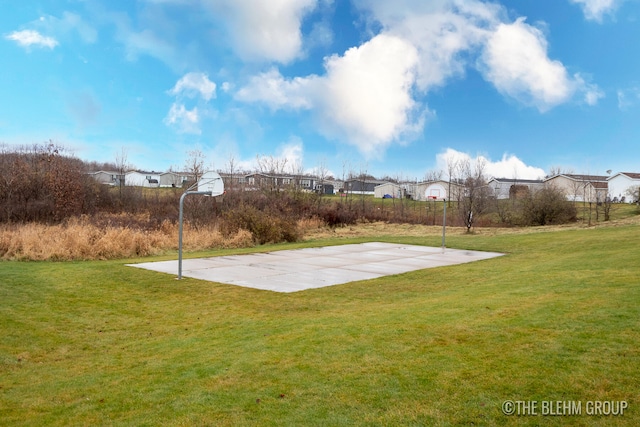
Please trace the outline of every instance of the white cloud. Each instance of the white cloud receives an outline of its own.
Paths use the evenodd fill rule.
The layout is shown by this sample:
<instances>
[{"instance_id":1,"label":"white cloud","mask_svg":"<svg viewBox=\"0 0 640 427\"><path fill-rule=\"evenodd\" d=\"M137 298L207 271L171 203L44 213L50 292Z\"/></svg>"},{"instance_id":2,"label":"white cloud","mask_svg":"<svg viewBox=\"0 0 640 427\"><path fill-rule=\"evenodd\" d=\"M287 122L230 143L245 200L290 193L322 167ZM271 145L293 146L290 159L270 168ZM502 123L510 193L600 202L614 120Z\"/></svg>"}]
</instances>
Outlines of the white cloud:
<instances>
[{"instance_id":1,"label":"white cloud","mask_svg":"<svg viewBox=\"0 0 640 427\"><path fill-rule=\"evenodd\" d=\"M302 36L301 31L302 19L316 7L317 0L212 0L204 3L210 10L213 17L223 22L227 27L231 37L231 41L235 51L242 59L252 61L275 61L283 63L287 63L298 57L302 51Z\"/></svg>"},{"instance_id":2,"label":"white cloud","mask_svg":"<svg viewBox=\"0 0 640 427\"><path fill-rule=\"evenodd\" d=\"M325 74L302 77L285 77L275 68L252 77L235 95L237 100L263 103L272 109L309 110L315 119L321 134L354 145L367 157L377 156L389 145L422 130L429 111L415 100L419 92L424 96L434 88L445 85L451 78L463 76L470 62L481 70L486 80L505 96L544 112L579 95L587 105L594 105L605 95L596 85L587 82L578 74L571 76L560 61L550 59L547 52L547 40L541 30L526 23L524 18L509 22L506 9L500 5L473 0L437 0L426 2L419 0L356 0L356 6L364 10L370 20L370 27L379 33L369 40L338 55L325 58Z\"/></svg>"},{"instance_id":3,"label":"white cloud","mask_svg":"<svg viewBox=\"0 0 640 427\"><path fill-rule=\"evenodd\" d=\"M330 137L342 140L356 146L363 154L370 156L378 154L390 143L406 133L422 129L424 117L419 105L413 100L411 92L415 79L415 70L417 63L417 52L413 46L400 38L387 35L378 35L368 42L356 48L349 49L343 56L335 55L325 59L326 74L322 76L313 75L305 78L286 79L275 69L252 78L248 85L238 91L235 98L243 101L264 103L273 109L313 109L319 124L321 132Z\"/></svg>"},{"instance_id":4,"label":"white cloud","mask_svg":"<svg viewBox=\"0 0 640 427\"><path fill-rule=\"evenodd\" d=\"M313 96L310 88L317 77L313 76L304 78L298 77L288 80L283 77L277 69L273 68L271 70L251 77L248 84L237 91L235 95L236 99L246 102L258 102L266 104L273 110L284 109L308 109L312 108L312 100Z\"/></svg>"},{"instance_id":5,"label":"white cloud","mask_svg":"<svg viewBox=\"0 0 640 427\"><path fill-rule=\"evenodd\" d=\"M176 83L169 93L175 96L179 96L184 95L193 98L200 96L206 101L216 97L216 84L210 80L206 74L197 72L191 72L186 74L176 82Z\"/></svg>"},{"instance_id":6,"label":"white cloud","mask_svg":"<svg viewBox=\"0 0 640 427\"><path fill-rule=\"evenodd\" d=\"M175 127L179 133L200 134L201 132L199 125L200 119L197 106L190 110L188 110L183 104L177 103L173 103L167 116L165 117L164 122L166 125Z\"/></svg>"},{"instance_id":7,"label":"white cloud","mask_svg":"<svg viewBox=\"0 0 640 427\"><path fill-rule=\"evenodd\" d=\"M490 37L484 49L481 59L481 67L487 80L494 84L498 91L527 105L534 106L543 112L570 100L576 91L583 91L587 93L587 102L591 104L597 101L600 96L597 87L593 85L587 87L583 79L578 76L569 77L566 69L560 61L550 59L547 55L547 41L540 30L525 23L525 18L520 18L511 24L500 24Z\"/></svg>"},{"instance_id":8,"label":"white cloud","mask_svg":"<svg viewBox=\"0 0 640 427\"><path fill-rule=\"evenodd\" d=\"M382 25L384 32L398 36L408 41L417 48L419 60L417 72L417 86L425 92L432 88L444 85L449 78L463 75L467 66L464 53L476 48L485 41L489 29L496 25L502 10L500 6L476 1L436 0L426 2L418 0L399 0L391 2L384 0L361 0L356 3L371 15L373 22Z\"/></svg>"},{"instance_id":9,"label":"white cloud","mask_svg":"<svg viewBox=\"0 0 640 427\"><path fill-rule=\"evenodd\" d=\"M448 158L453 162L468 162L473 169L479 164L484 164L484 172L487 177L522 179L542 179L545 175L545 171L538 167L526 165L524 162L514 155L508 154L504 154L500 160L494 161L482 155L477 155L474 157L467 153L462 152L449 148L436 156L436 161L437 169L443 171L446 176L448 173Z\"/></svg>"},{"instance_id":10,"label":"white cloud","mask_svg":"<svg viewBox=\"0 0 640 427\"><path fill-rule=\"evenodd\" d=\"M58 45L58 41L51 37L44 36L37 31L33 30L24 30L20 31L15 31L5 36L6 39L16 41L20 46L28 48L32 46L41 47L46 47L50 49L54 48Z\"/></svg>"},{"instance_id":11,"label":"white cloud","mask_svg":"<svg viewBox=\"0 0 640 427\"><path fill-rule=\"evenodd\" d=\"M581 6L586 19L601 22L606 14L612 14L622 1L623 0L570 0L570 2Z\"/></svg>"},{"instance_id":12,"label":"white cloud","mask_svg":"<svg viewBox=\"0 0 640 427\"><path fill-rule=\"evenodd\" d=\"M422 128L423 124L420 107L413 99L412 94L418 60L418 54L414 46L401 38L384 34L380 34L357 48L350 49L342 56L333 56L325 60L326 76L322 81L322 90L317 92L323 133L339 139L344 137L366 155L376 155L391 142L400 138L403 133L411 132Z\"/></svg>"}]
</instances>

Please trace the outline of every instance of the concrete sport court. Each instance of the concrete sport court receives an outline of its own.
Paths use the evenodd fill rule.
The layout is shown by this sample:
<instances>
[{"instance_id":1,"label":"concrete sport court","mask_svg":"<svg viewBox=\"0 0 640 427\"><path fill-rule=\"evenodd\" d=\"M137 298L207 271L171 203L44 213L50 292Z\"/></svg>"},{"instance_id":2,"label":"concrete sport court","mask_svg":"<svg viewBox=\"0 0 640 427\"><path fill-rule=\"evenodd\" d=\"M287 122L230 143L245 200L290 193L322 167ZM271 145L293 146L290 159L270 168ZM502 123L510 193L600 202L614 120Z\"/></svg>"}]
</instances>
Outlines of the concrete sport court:
<instances>
[{"instance_id":1,"label":"concrete sport court","mask_svg":"<svg viewBox=\"0 0 640 427\"><path fill-rule=\"evenodd\" d=\"M243 255L225 256L183 260L182 276L191 278L265 290L288 293L370 279L417 270L483 260L504 255L500 253L450 249L412 245L375 242L369 243L278 251ZM171 274L178 276L178 260L135 264L130 266Z\"/></svg>"}]
</instances>

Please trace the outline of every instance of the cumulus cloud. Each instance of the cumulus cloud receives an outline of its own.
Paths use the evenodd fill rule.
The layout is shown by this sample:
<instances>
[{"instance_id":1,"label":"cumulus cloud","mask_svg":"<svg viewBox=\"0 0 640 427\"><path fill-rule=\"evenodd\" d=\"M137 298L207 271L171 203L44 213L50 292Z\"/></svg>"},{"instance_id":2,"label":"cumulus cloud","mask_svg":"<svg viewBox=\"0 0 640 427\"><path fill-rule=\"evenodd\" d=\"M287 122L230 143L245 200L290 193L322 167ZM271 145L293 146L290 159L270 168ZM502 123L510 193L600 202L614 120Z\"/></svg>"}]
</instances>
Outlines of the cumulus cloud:
<instances>
[{"instance_id":1,"label":"cumulus cloud","mask_svg":"<svg viewBox=\"0 0 640 427\"><path fill-rule=\"evenodd\" d=\"M387 145L405 133L421 129L423 124L420 106L412 97L412 92L418 60L418 54L414 46L401 38L384 34L380 34L357 48L350 49L342 56L332 56L325 61L326 76L322 79L322 89L317 94L320 107L319 111L323 132L329 136L337 138L345 137L362 152L368 155L376 154Z\"/></svg>"},{"instance_id":2,"label":"cumulus cloud","mask_svg":"<svg viewBox=\"0 0 640 427\"><path fill-rule=\"evenodd\" d=\"M286 80L275 67L268 71L251 77L248 84L238 90L235 95L236 99L246 102L257 102L265 104L273 110L286 109L309 109L313 107L313 96L311 87L316 77L312 76L303 78L299 77Z\"/></svg>"},{"instance_id":3,"label":"cumulus cloud","mask_svg":"<svg viewBox=\"0 0 640 427\"><path fill-rule=\"evenodd\" d=\"M427 2L416 0L399 0L391 2L384 0L360 0L356 2L360 8L368 12L374 24L381 25L384 32L403 38L412 44L418 51L417 85L421 90L425 91L445 84L449 78L463 76L466 66L466 58L463 53L476 48L484 42L490 29L498 23L502 8L494 4L475 1L437 0Z\"/></svg>"},{"instance_id":4,"label":"cumulus cloud","mask_svg":"<svg viewBox=\"0 0 640 427\"><path fill-rule=\"evenodd\" d=\"M200 119L197 106L190 110L185 107L185 105L178 103L173 103L167 115L164 120L164 123L169 126L175 127L179 133L200 134L201 132L199 125Z\"/></svg>"},{"instance_id":5,"label":"cumulus cloud","mask_svg":"<svg viewBox=\"0 0 640 427\"><path fill-rule=\"evenodd\" d=\"M511 24L500 24L487 41L481 59L481 65L486 79L494 85L498 91L527 105L534 106L543 112L571 99L576 91L585 92L585 101L592 106L603 95L595 85L587 85L579 75L570 77L566 69L560 61L550 59L547 54L547 41L540 30L527 24L524 18L520 18Z\"/></svg>"},{"instance_id":6,"label":"cumulus cloud","mask_svg":"<svg viewBox=\"0 0 640 427\"><path fill-rule=\"evenodd\" d=\"M445 175L448 175L449 165L468 163L472 169L479 165L483 165L485 174L488 178L493 177L499 178L522 179L542 179L545 175L545 171L538 167L527 165L513 154L504 154L500 160L494 161L482 155L477 155L474 157L467 153L462 152L449 148L436 155L436 163L438 170L443 171ZM454 177L456 172L453 171Z\"/></svg>"},{"instance_id":7,"label":"cumulus cloud","mask_svg":"<svg viewBox=\"0 0 640 427\"><path fill-rule=\"evenodd\" d=\"M23 47L28 48L32 46L39 47L46 47L50 49L54 48L58 45L58 41L51 37L45 36L34 30L23 30L19 31L15 31L5 36L6 39L14 41L19 45Z\"/></svg>"},{"instance_id":8,"label":"cumulus cloud","mask_svg":"<svg viewBox=\"0 0 640 427\"><path fill-rule=\"evenodd\" d=\"M524 17L511 22L505 9L500 5L473 0L436 0L428 2L413 0L356 0L355 4L369 16L372 38L342 54L325 58L325 74L302 77L285 77L275 68L252 77L236 94L237 100L262 103L274 110L311 110L321 132L326 136L355 145L364 155L373 156L381 153L388 145L421 131L430 112L425 106L416 101L417 97L427 95L434 88L445 85L450 79L463 76L468 66L476 66L487 80L503 95L543 112L581 96L585 104L594 105L605 95L596 85L589 83L579 74L570 75L563 63L549 57L546 37L539 29L526 23Z\"/></svg>"},{"instance_id":9,"label":"cumulus cloud","mask_svg":"<svg viewBox=\"0 0 640 427\"><path fill-rule=\"evenodd\" d=\"M236 52L242 59L250 61L272 61L287 63L298 57L302 51L302 38L301 27L303 18L315 9L317 0L214 0L204 3L215 17L222 17L230 35L232 44Z\"/></svg>"},{"instance_id":10,"label":"cumulus cloud","mask_svg":"<svg viewBox=\"0 0 640 427\"><path fill-rule=\"evenodd\" d=\"M405 133L422 128L422 116L418 105L412 97L411 91L415 78L415 69L418 57L415 48L409 43L397 37L386 35L378 35L368 42L358 47L350 49L342 56L333 55L325 60L326 75L302 78L286 79L275 69L252 78L248 85L238 91L236 96L238 100L264 103L273 109L314 109L322 133L333 138L344 138L366 155L375 155L388 144Z\"/></svg>"},{"instance_id":11,"label":"cumulus cloud","mask_svg":"<svg viewBox=\"0 0 640 427\"><path fill-rule=\"evenodd\" d=\"M206 101L216 97L216 84L210 80L206 74L198 72L191 72L186 74L176 82L173 88L169 90L169 93L176 96L184 95L193 98L200 96Z\"/></svg>"},{"instance_id":12,"label":"cumulus cloud","mask_svg":"<svg viewBox=\"0 0 640 427\"><path fill-rule=\"evenodd\" d=\"M621 0L570 0L571 3L578 4L582 9L586 19L601 22L605 15L613 13L618 6Z\"/></svg>"},{"instance_id":13,"label":"cumulus cloud","mask_svg":"<svg viewBox=\"0 0 640 427\"><path fill-rule=\"evenodd\" d=\"M166 125L173 127L180 133L200 134L201 113L197 105L190 110L184 105L185 98L195 99L196 103L205 110L208 102L213 98L215 98L216 84L210 80L206 74L197 72L191 72L186 74L177 81L173 88L166 92L176 97L164 121Z\"/></svg>"}]
</instances>

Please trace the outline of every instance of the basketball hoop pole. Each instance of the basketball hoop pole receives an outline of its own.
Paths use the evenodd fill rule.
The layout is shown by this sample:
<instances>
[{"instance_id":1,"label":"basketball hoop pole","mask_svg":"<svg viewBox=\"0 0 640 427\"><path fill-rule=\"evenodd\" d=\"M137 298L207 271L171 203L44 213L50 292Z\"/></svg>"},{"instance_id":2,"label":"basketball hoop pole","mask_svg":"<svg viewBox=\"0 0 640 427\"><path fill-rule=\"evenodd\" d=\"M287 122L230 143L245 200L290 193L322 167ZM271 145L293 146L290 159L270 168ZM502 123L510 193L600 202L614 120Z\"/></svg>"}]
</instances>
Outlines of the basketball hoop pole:
<instances>
[{"instance_id":1,"label":"basketball hoop pole","mask_svg":"<svg viewBox=\"0 0 640 427\"><path fill-rule=\"evenodd\" d=\"M442 251L444 254L445 250L445 243L446 223L446 198L443 198L443 221L442 240Z\"/></svg>"},{"instance_id":2,"label":"basketball hoop pole","mask_svg":"<svg viewBox=\"0 0 640 427\"><path fill-rule=\"evenodd\" d=\"M189 191L197 186L197 183L191 186L181 195L179 205L179 244L178 277L179 281L182 277L182 257L183 235L183 210L184 200L187 195L205 195L212 196L212 191ZM216 178L210 181L214 181L221 178Z\"/></svg>"}]
</instances>

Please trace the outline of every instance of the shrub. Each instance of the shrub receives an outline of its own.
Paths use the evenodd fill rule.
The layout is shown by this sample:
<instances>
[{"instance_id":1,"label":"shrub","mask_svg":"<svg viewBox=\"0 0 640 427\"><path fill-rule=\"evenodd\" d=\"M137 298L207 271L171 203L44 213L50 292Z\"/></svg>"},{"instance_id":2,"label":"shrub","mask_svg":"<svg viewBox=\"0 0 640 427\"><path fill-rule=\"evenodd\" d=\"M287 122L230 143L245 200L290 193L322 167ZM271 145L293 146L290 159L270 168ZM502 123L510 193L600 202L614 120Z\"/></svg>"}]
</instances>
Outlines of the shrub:
<instances>
[{"instance_id":1,"label":"shrub","mask_svg":"<svg viewBox=\"0 0 640 427\"><path fill-rule=\"evenodd\" d=\"M524 225L545 225L560 224L577 221L577 212L574 203L567 201L564 193L558 189L550 187L541 190L523 200L521 207L521 218Z\"/></svg>"},{"instance_id":2,"label":"shrub","mask_svg":"<svg viewBox=\"0 0 640 427\"><path fill-rule=\"evenodd\" d=\"M250 232L255 242L259 244L286 242L295 242L300 240L302 236L302 232L298 229L297 222L286 216L279 216L273 213L260 211L255 207L251 205L241 205L237 208L228 210L224 212L219 226L221 233L225 236L229 236L237 233L241 230L246 230Z\"/></svg>"}]
</instances>

